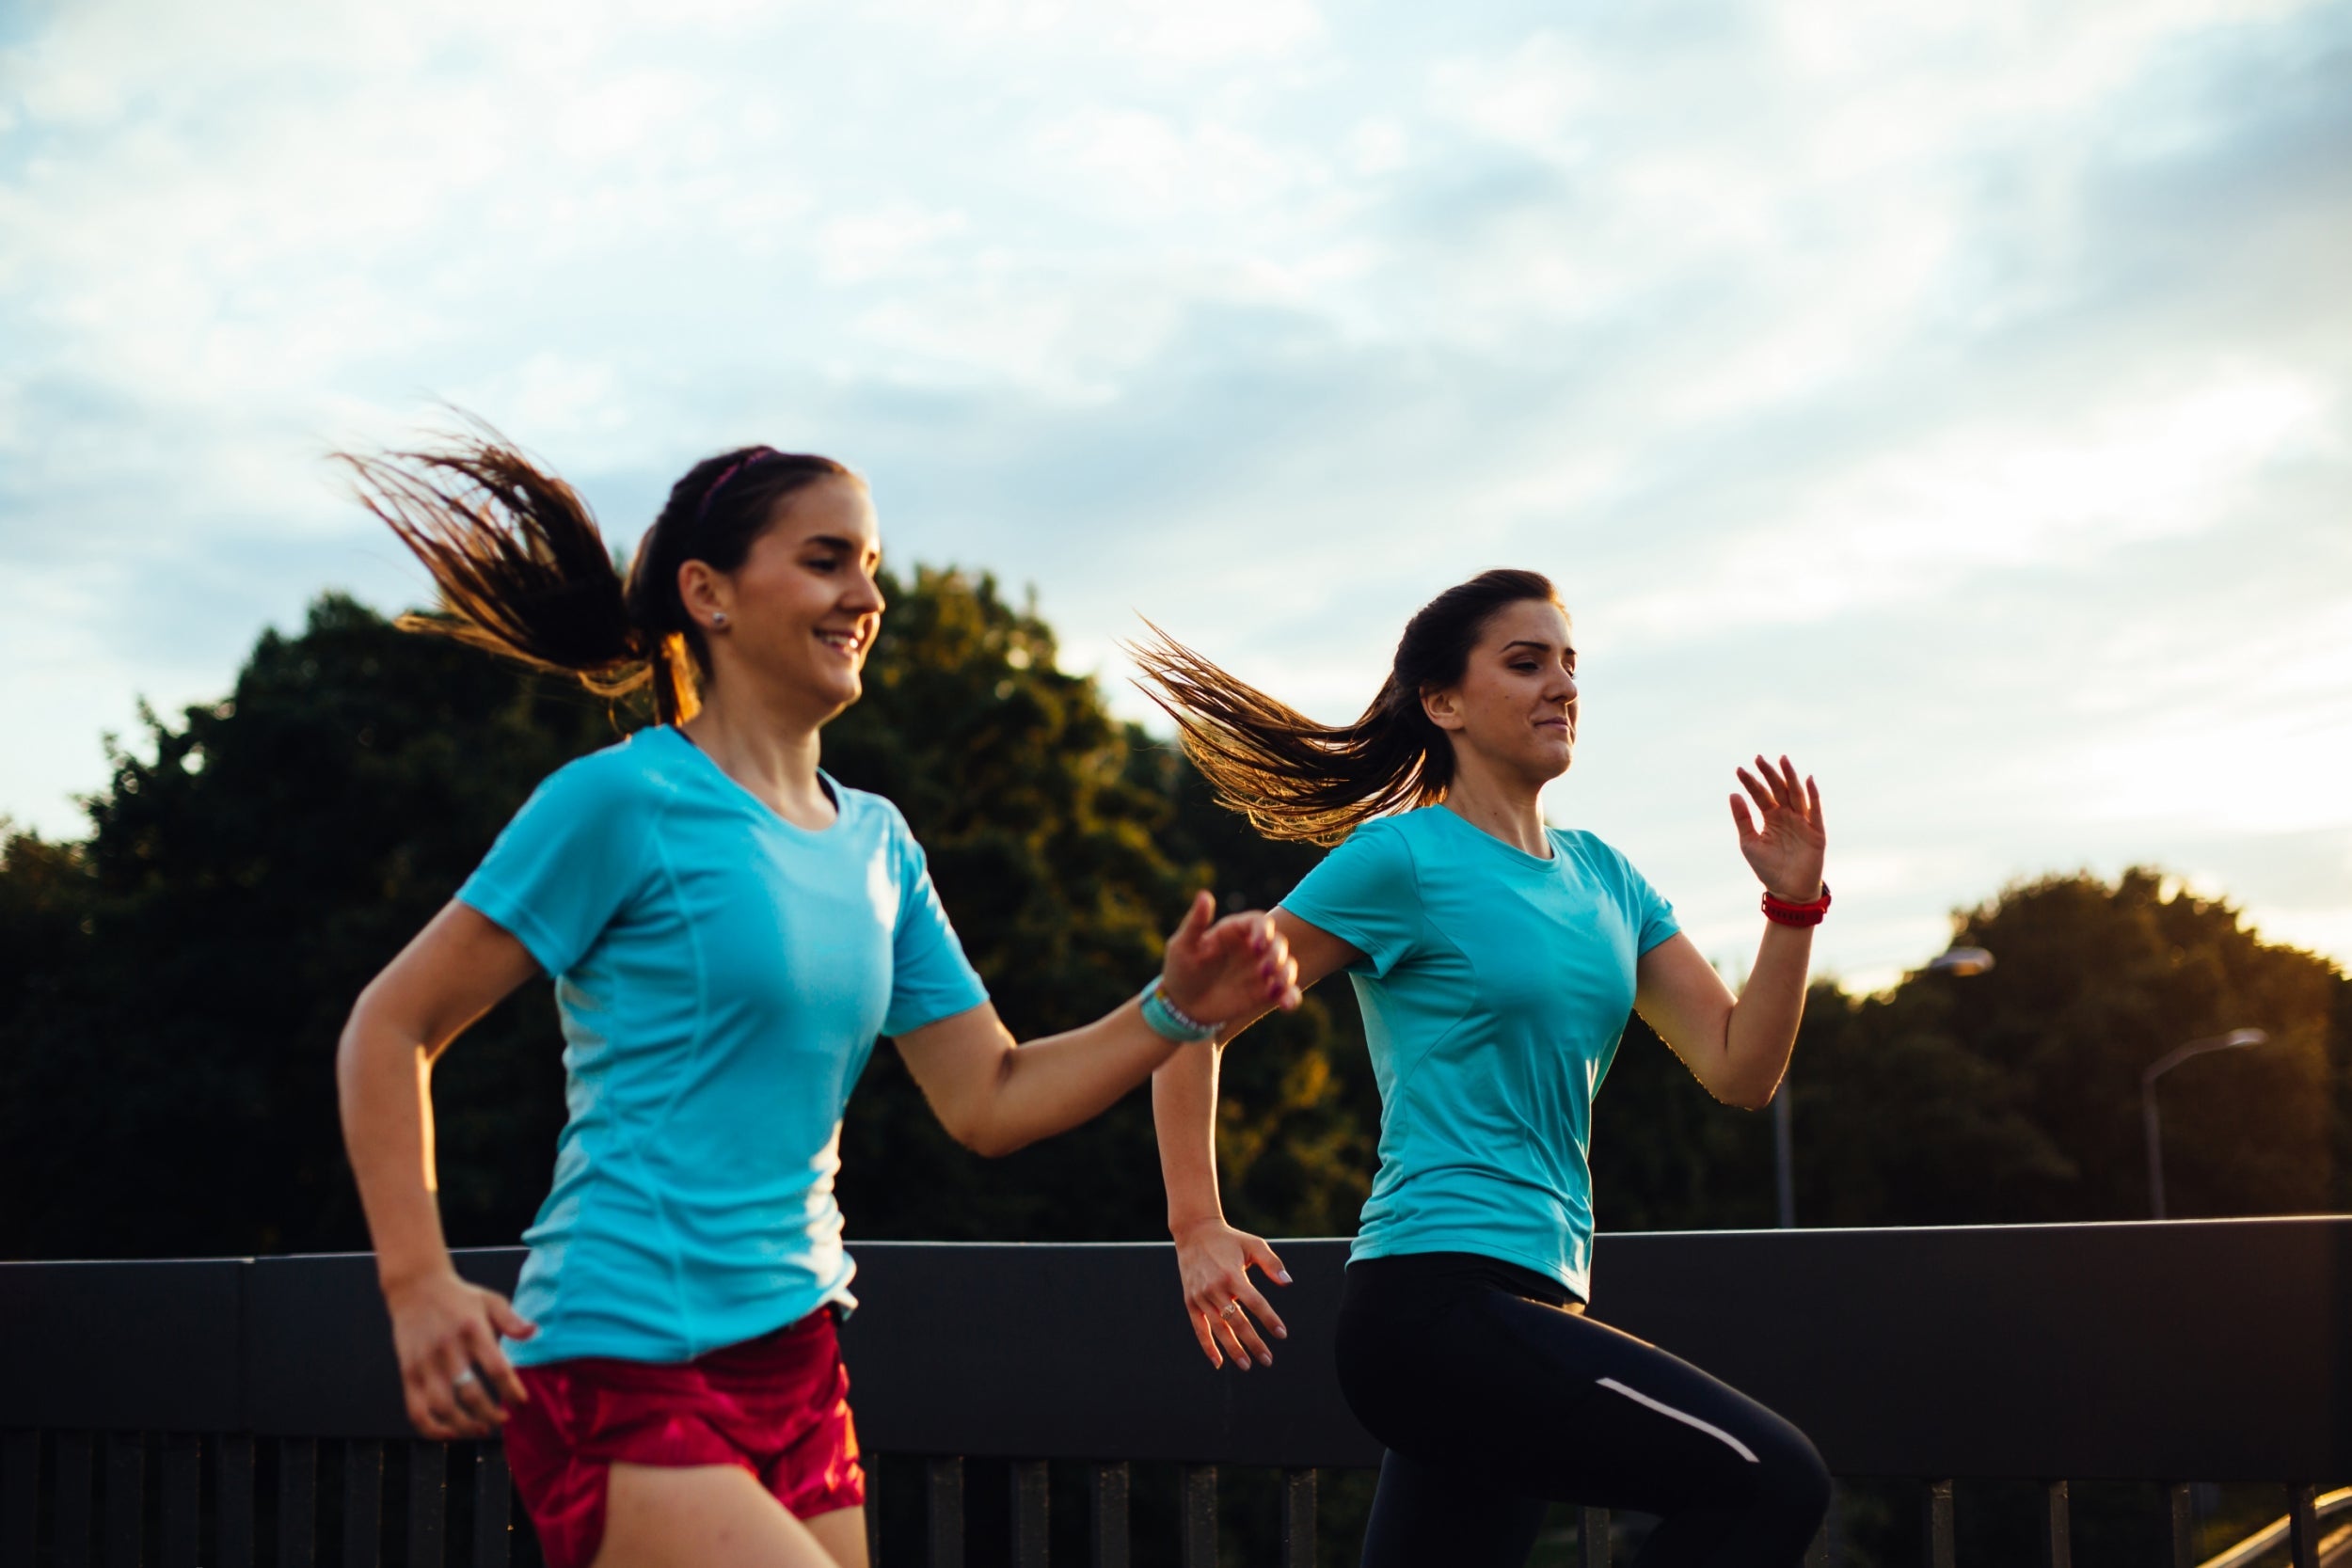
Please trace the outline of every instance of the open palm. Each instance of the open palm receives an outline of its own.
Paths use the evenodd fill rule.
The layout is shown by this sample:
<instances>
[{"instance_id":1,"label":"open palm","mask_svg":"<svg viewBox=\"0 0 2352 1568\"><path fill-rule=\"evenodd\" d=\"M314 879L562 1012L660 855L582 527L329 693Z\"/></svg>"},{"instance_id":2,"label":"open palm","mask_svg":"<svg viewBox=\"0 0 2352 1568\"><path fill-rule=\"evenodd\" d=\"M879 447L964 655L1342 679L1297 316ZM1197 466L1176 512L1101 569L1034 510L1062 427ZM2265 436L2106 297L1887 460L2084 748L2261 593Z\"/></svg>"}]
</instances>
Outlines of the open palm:
<instances>
[{"instance_id":1,"label":"open palm","mask_svg":"<svg viewBox=\"0 0 2352 1568\"><path fill-rule=\"evenodd\" d=\"M1818 786L1810 776L1801 779L1785 754L1774 767L1758 754L1754 774L1745 766L1737 769L1738 779L1757 810L1752 815L1749 800L1736 793L1729 798L1741 852L1769 893L1791 902L1810 902L1820 893L1826 844L1821 800Z\"/></svg>"}]
</instances>

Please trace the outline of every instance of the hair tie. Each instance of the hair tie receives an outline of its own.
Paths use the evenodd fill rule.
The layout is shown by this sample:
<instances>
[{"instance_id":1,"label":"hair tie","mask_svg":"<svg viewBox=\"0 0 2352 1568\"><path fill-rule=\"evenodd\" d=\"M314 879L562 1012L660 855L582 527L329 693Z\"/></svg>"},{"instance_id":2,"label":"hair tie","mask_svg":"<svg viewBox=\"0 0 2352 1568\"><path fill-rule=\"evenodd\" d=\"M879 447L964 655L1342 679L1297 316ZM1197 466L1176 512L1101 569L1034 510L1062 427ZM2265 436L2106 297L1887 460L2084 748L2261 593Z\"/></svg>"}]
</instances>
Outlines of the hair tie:
<instances>
[{"instance_id":1,"label":"hair tie","mask_svg":"<svg viewBox=\"0 0 2352 1568\"><path fill-rule=\"evenodd\" d=\"M722 471L706 491L697 508L696 518L697 525L706 520L719 493L739 474L758 464L783 455L774 449L763 445L753 448Z\"/></svg>"}]
</instances>

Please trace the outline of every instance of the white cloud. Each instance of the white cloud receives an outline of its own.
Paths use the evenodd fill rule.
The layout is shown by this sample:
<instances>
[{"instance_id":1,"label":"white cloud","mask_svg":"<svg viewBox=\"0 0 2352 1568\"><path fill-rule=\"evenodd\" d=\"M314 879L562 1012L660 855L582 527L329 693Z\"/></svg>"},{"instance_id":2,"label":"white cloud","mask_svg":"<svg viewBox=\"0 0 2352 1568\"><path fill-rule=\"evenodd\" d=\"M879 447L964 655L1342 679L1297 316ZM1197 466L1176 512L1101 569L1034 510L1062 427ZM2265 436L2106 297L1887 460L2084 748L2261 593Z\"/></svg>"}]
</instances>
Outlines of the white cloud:
<instances>
[{"instance_id":1,"label":"white cloud","mask_svg":"<svg viewBox=\"0 0 2352 1568\"><path fill-rule=\"evenodd\" d=\"M1898 451L1840 474L1799 503L1795 518L1720 541L1712 566L1624 609L1621 619L1653 637L1825 618L1853 607L1947 593L1980 573L2082 561L2148 537L2217 526L2272 464L2308 451L2324 436L2329 403L2319 390L2291 373L2254 372L2098 414L2071 431L2003 423L1941 435L1920 451Z\"/></svg>"}]
</instances>

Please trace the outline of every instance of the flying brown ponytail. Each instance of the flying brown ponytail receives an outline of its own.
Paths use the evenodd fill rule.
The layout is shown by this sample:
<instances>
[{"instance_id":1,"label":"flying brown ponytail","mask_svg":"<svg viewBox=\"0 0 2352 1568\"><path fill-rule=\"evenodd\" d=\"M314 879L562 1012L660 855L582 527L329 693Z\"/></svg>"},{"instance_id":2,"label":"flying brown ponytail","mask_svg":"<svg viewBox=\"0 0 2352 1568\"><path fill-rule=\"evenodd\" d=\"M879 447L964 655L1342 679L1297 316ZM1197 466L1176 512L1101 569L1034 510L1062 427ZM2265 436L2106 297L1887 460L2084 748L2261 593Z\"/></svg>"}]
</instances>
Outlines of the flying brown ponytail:
<instances>
[{"instance_id":1,"label":"flying brown ponytail","mask_svg":"<svg viewBox=\"0 0 2352 1568\"><path fill-rule=\"evenodd\" d=\"M570 673L601 696L617 697L651 681L657 721L677 723L697 710L700 679L708 674L707 648L679 596L677 568L696 559L723 573L738 569L785 496L825 477L855 477L833 459L756 447L739 449L701 461L675 483L661 513L641 542L625 581L590 510L570 485L540 467L486 423L468 420L465 429L435 447L373 455L334 454L354 472L359 501L389 526L431 573L442 605L439 614L403 614L398 626L447 636L537 669Z\"/></svg>"},{"instance_id":2,"label":"flying brown ponytail","mask_svg":"<svg viewBox=\"0 0 2352 1568\"><path fill-rule=\"evenodd\" d=\"M1268 838L1332 844L1373 816L1442 800L1454 770L1452 744L1422 710L1422 694L1460 681L1470 652L1492 616L1512 604L1531 600L1560 602L1550 580L1531 571L1498 568L1449 589L1416 612L1404 630L1388 678L1362 715L1352 725L1324 726L1236 677L1152 626L1151 640L1128 649L1143 671L1142 690L1176 721L1183 748L1225 805L1243 814Z\"/></svg>"}]
</instances>

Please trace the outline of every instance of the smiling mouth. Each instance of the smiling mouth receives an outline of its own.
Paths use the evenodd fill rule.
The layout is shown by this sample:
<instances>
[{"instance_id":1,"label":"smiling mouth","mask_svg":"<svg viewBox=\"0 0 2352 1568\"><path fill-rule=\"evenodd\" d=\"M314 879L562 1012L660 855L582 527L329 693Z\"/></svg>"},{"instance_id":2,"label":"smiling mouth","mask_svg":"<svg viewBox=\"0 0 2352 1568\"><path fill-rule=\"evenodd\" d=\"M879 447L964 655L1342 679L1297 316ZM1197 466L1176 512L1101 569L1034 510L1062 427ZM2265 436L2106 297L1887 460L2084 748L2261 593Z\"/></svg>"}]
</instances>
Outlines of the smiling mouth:
<instances>
[{"instance_id":1,"label":"smiling mouth","mask_svg":"<svg viewBox=\"0 0 2352 1568\"><path fill-rule=\"evenodd\" d=\"M853 632L818 630L816 634L819 641L837 651L853 657L864 650L866 640L863 635Z\"/></svg>"}]
</instances>

